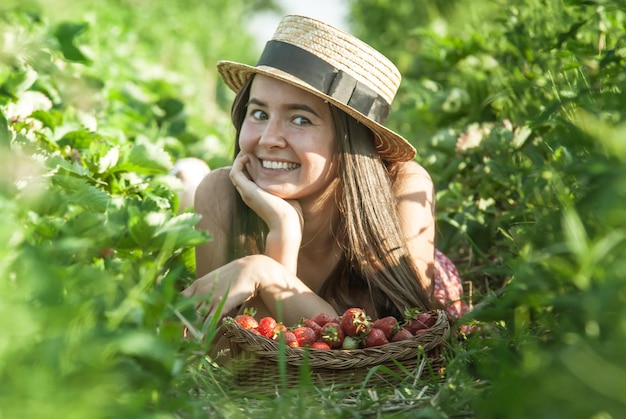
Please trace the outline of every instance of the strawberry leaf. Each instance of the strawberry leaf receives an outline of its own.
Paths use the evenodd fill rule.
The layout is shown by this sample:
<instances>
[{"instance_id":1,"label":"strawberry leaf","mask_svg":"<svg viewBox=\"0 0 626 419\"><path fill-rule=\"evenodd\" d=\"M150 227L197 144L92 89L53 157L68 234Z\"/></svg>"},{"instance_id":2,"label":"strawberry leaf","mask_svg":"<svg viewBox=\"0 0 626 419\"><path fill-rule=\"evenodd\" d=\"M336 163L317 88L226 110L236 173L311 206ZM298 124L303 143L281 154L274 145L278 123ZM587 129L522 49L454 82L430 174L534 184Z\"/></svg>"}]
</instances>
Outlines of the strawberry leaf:
<instances>
[{"instance_id":1,"label":"strawberry leaf","mask_svg":"<svg viewBox=\"0 0 626 419\"><path fill-rule=\"evenodd\" d=\"M9 147L12 137L8 128L8 124L7 120L0 108L0 147L7 148Z\"/></svg>"},{"instance_id":2,"label":"strawberry leaf","mask_svg":"<svg viewBox=\"0 0 626 419\"><path fill-rule=\"evenodd\" d=\"M171 156L164 150L160 147L151 143L144 137L138 137L135 144L128 152L123 154L118 165L114 171L132 171L141 174L157 174L167 172L173 167Z\"/></svg>"},{"instance_id":3,"label":"strawberry leaf","mask_svg":"<svg viewBox=\"0 0 626 419\"><path fill-rule=\"evenodd\" d=\"M193 228L200 219L199 215L192 213L183 213L165 221L155 232L155 240L158 242L164 241L166 236L175 235L174 248L178 248L185 245L194 246L205 243L209 237L207 233L197 230Z\"/></svg>"},{"instance_id":4,"label":"strawberry leaf","mask_svg":"<svg viewBox=\"0 0 626 419\"><path fill-rule=\"evenodd\" d=\"M82 33L88 28L88 24L84 23L66 22L62 22L55 29L54 34L59 44L60 49L64 57L69 61L72 61L88 64L92 61L86 56L82 52L75 44L75 38Z\"/></svg>"},{"instance_id":5,"label":"strawberry leaf","mask_svg":"<svg viewBox=\"0 0 626 419\"><path fill-rule=\"evenodd\" d=\"M110 200L109 195L100 189L88 183L86 179L76 177L69 175L58 175L53 177L53 184L63 189L67 203L78 205L84 208L104 213Z\"/></svg>"},{"instance_id":6,"label":"strawberry leaf","mask_svg":"<svg viewBox=\"0 0 626 419\"><path fill-rule=\"evenodd\" d=\"M98 140L102 138L99 134L92 132L86 129L81 129L68 132L58 141L58 146L69 146L75 149L83 149L88 148L93 141Z\"/></svg>"}]
</instances>

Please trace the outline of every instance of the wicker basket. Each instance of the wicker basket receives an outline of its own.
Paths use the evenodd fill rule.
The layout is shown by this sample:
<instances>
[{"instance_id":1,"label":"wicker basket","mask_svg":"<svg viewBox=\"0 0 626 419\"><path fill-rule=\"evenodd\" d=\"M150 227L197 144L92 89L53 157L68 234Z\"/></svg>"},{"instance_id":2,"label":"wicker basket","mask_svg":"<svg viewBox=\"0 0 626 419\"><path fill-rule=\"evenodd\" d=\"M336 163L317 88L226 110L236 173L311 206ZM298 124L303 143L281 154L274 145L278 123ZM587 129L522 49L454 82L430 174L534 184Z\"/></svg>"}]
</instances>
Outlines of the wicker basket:
<instances>
[{"instance_id":1,"label":"wicker basket","mask_svg":"<svg viewBox=\"0 0 626 419\"><path fill-rule=\"evenodd\" d=\"M262 389L270 389L274 391L282 378L286 379L287 386L296 385L301 382L301 372L306 371L313 383L319 386L361 386L365 379L368 386L395 385L408 378L412 380L428 375L439 375L444 368L443 349L447 343L450 331L450 324L444 311L435 309L436 323L419 335L407 340L387 344L382 346L351 350L320 350L305 348L294 348L284 345L280 348L279 343L261 336L242 328L231 318L225 318L222 325L224 335L228 338L232 360L228 365L238 386L249 387L253 390ZM279 365L281 356L286 364L281 377Z\"/></svg>"}]
</instances>

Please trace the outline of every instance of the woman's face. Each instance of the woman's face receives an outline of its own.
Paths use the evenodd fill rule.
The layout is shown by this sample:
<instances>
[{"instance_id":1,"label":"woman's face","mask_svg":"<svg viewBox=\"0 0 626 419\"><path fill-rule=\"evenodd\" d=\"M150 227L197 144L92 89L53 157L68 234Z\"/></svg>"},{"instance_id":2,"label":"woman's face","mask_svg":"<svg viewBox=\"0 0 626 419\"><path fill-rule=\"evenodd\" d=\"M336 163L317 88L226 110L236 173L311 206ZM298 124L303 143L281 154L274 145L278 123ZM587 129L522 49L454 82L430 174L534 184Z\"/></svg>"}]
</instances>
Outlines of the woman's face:
<instances>
[{"instance_id":1,"label":"woman's face","mask_svg":"<svg viewBox=\"0 0 626 419\"><path fill-rule=\"evenodd\" d=\"M329 105L322 99L294 86L267 76L256 75L251 85L246 114L240 131L239 144L242 151L251 158L247 170L250 178L260 187L268 192L285 199L301 199L321 195L336 176L336 147L335 134Z\"/></svg>"}]
</instances>

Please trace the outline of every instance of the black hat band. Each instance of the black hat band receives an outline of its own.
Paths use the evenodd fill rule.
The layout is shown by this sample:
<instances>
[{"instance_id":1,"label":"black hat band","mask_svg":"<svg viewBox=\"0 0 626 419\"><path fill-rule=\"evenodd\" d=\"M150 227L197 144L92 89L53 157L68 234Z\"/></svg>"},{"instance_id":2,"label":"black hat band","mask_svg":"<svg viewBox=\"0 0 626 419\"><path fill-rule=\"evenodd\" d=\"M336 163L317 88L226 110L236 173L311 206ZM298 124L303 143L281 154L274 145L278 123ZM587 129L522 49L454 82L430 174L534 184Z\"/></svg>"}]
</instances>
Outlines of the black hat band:
<instances>
[{"instance_id":1,"label":"black hat band","mask_svg":"<svg viewBox=\"0 0 626 419\"><path fill-rule=\"evenodd\" d=\"M313 54L299 47L285 42L272 40L268 42L256 66L267 66L275 68L290 74L305 82L321 92L350 107L380 124L384 122L390 111L391 105L372 89L345 72L335 67Z\"/></svg>"}]
</instances>

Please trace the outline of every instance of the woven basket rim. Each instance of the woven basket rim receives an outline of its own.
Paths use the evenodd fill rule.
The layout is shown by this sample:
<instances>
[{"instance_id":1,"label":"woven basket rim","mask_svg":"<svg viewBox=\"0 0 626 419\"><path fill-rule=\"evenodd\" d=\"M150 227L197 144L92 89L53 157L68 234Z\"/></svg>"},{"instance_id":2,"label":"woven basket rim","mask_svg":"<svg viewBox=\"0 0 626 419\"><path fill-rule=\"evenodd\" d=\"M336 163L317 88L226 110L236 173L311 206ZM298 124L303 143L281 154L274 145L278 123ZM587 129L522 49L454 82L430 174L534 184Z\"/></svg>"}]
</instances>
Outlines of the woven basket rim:
<instances>
[{"instance_id":1,"label":"woven basket rim","mask_svg":"<svg viewBox=\"0 0 626 419\"><path fill-rule=\"evenodd\" d=\"M323 350L307 348L295 348L287 346L283 348L285 361L290 365L299 366L306 362L313 368L342 369L369 367L395 361L401 362L417 359L420 353L420 347L425 353L446 344L450 333L450 323L444 310L433 310L432 313L436 314L436 320L435 324L420 334L404 341L392 342L381 346L350 350L337 349L329 350ZM232 317L225 317L222 326L224 335L229 339L231 346L236 345L243 350L252 353L256 356L276 363L281 356L280 343L254 333L241 327Z\"/></svg>"}]
</instances>

